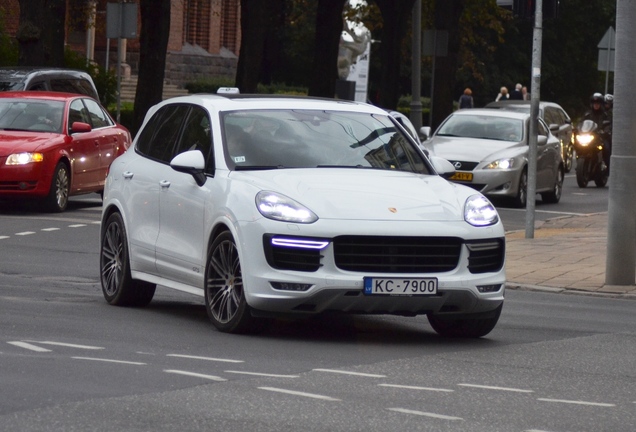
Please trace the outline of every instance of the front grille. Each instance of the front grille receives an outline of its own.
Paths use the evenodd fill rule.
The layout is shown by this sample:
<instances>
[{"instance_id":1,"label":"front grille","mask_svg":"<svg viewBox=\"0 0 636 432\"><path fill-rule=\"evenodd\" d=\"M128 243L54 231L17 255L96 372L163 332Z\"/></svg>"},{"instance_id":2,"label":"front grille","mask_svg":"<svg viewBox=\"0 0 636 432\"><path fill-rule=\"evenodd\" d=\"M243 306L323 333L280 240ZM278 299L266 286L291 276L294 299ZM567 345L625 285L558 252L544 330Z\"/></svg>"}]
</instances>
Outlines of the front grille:
<instances>
[{"instance_id":1,"label":"front grille","mask_svg":"<svg viewBox=\"0 0 636 432\"><path fill-rule=\"evenodd\" d=\"M449 160L456 168L457 170L462 171L471 171L475 169L475 168L478 164L478 162L471 162L463 161ZM457 164L461 164L459 168L458 169Z\"/></svg>"},{"instance_id":2,"label":"front grille","mask_svg":"<svg viewBox=\"0 0 636 432\"><path fill-rule=\"evenodd\" d=\"M487 239L467 242L467 246L469 251L468 266L469 271L474 274L499 271L504 266L505 248L505 239L497 238L495 239Z\"/></svg>"},{"instance_id":3,"label":"front grille","mask_svg":"<svg viewBox=\"0 0 636 432\"><path fill-rule=\"evenodd\" d=\"M446 272L454 270L458 264L461 251L462 239L453 237L392 237L370 236L339 236L333 240L336 266L343 270L362 272L402 273L417 273Z\"/></svg>"}]
</instances>

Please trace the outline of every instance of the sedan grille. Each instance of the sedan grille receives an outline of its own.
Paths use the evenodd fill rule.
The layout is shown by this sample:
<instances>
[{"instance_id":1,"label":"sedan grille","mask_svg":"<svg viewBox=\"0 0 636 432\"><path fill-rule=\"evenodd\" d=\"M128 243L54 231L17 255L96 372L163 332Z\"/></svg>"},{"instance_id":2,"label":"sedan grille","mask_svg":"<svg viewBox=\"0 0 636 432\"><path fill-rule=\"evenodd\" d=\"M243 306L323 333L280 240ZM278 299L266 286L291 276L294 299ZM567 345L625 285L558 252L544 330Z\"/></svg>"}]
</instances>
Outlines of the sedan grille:
<instances>
[{"instance_id":1,"label":"sedan grille","mask_svg":"<svg viewBox=\"0 0 636 432\"><path fill-rule=\"evenodd\" d=\"M343 270L363 272L404 273L419 273L446 272L454 270L458 265L463 239L452 237L392 237L370 236L339 236L334 239L335 262L338 268Z\"/></svg>"},{"instance_id":2,"label":"sedan grille","mask_svg":"<svg viewBox=\"0 0 636 432\"><path fill-rule=\"evenodd\" d=\"M466 171L473 171L476 167L478 164L478 162L459 161L453 160L449 160L455 167L457 170Z\"/></svg>"}]
</instances>

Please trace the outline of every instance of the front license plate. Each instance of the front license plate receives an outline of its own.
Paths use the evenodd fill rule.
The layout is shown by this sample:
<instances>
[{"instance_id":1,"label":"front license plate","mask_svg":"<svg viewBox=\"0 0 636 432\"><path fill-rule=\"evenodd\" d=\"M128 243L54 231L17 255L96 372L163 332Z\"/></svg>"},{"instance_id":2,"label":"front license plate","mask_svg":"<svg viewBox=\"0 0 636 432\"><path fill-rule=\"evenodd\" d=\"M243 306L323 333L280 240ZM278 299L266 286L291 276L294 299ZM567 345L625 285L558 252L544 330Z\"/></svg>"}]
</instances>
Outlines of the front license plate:
<instances>
[{"instance_id":1,"label":"front license plate","mask_svg":"<svg viewBox=\"0 0 636 432\"><path fill-rule=\"evenodd\" d=\"M432 295L437 294L438 280L435 278L388 278L364 277L364 295L394 295L409 296Z\"/></svg>"},{"instance_id":2,"label":"front license plate","mask_svg":"<svg viewBox=\"0 0 636 432\"><path fill-rule=\"evenodd\" d=\"M468 181L472 181L473 179L473 173L469 172L455 172L450 178L450 180Z\"/></svg>"}]
</instances>

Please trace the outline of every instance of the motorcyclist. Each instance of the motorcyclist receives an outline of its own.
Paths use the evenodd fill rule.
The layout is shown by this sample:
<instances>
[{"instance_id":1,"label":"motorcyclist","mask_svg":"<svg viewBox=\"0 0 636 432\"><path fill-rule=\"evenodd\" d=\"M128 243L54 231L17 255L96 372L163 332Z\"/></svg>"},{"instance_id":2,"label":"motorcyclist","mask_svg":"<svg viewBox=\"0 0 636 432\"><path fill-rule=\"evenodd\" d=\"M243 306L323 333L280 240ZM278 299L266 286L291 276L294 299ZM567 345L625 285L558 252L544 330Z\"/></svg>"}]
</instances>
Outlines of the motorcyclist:
<instances>
[{"instance_id":1,"label":"motorcyclist","mask_svg":"<svg viewBox=\"0 0 636 432\"><path fill-rule=\"evenodd\" d=\"M604 105L605 111L608 116L610 121L612 121L613 117L613 103L614 99L613 95L608 93L604 97Z\"/></svg>"},{"instance_id":2,"label":"motorcyclist","mask_svg":"<svg viewBox=\"0 0 636 432\"><path fill-rule=\"evenodd\" d=\"M605 98L601 93L595 92L590 99L590 106L591 110L584 115L584 119L589 119L593 121L597 124L600 135L604 142L603 151L603 159L609 170L609 164L611 152L611 120L606 111L605 110Z\"/></svg>"}]
</instances>

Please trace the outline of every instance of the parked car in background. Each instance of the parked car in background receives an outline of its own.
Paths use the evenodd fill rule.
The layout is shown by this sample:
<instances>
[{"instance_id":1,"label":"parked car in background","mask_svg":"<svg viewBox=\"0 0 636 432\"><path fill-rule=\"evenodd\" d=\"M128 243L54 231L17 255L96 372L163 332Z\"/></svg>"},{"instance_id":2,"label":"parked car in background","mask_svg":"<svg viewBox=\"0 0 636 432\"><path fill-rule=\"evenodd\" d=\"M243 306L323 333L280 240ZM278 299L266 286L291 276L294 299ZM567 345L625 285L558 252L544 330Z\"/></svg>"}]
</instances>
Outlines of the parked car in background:
<instances>
[{"instance_id":1,"label":"parked car in background","mask_svg":"<svg viewBox=\"0 0 636 432\"><path fill-rule=\"evenodd\" d=\"M453 164L457 171L450 179L473 188L487 196L510 198L516 207L525 207L527 201L529 137L530 113L505 110L483 109L457 110L447 118L424 144L431 154L445 158ZM559 140L552 134L542 119L537 119L538 123L536 191L540 193L544 202L556 203L560 200L564 176L564 171Z\"/></svg>"},{"instance_id":2,"label":"parked car in background","mask_svg":"<svg viewBox=\"0 0 636 432\"><path fill-rule=\"evenodd\" d=\"M427 157L388 112L367 104L333 100L228 94L224 95L193 95L166 100L149 110L131 149L113 163L106 182L101 231L100 270L103 295L110 304L144 306L152 300L157 284L201 296L212 324L222 332L240 333L262 329L263 317L286 315L308 316L328 311L369 314L426 315L433 329L444 336L482 337L491 331L499 319L504 299L505 234L496 209L480 192L446 181L440 174L451 175L455 168L442 158Z\"/></svg>"},{"instance_id":3,"label":"parked car in background","mask_svg":"<svg viewBox=\"0 0 636 432\"><path fill-rule=\"evenodd\" d=\"M76 93L89 96L96 100L100 100L94 83L91 76L85 72L77 70L57 68L16 67L0 67L0 91L54 91L70 93Z\"/></svg>"},{"instance_id":4,"label":"parked car in background","mask_svg":"<svg viewBox=\"0 0 636 432\"><path fill-rule=\"evenodd\" d=\"M104 108L93 98L76 94L36 91L0 92L0 200L39 199L49 211L60 212L66 209L69 196L103 191L107 171L113 160L124 152L131 145L131 136L128 130L115 122Z\"/></svg>"},{"instance_id":5,"label":"parked car in background","mask_svg":"<svg viewBox=\"0 0 636 432\"><path fill-rule=\"evenodd\" d=\"M564 109L559 105L553 102L539 101L539 116L548 126L551 132L560 140L565 173L569 173L573 167L575 158L574 153L574 140L572 120ZM496 108L530 113L531 105L531 101L509 100L505 101L491 102L484 107L488 108Z\"/></svg>"}]
</instances>

